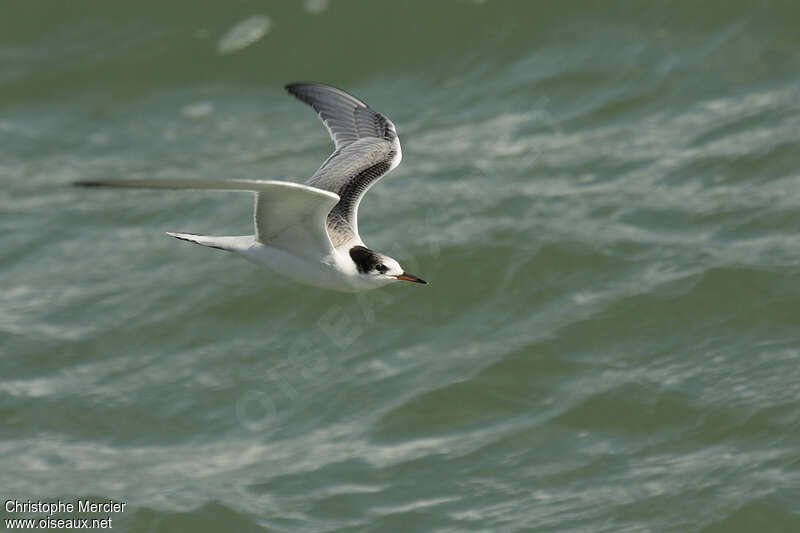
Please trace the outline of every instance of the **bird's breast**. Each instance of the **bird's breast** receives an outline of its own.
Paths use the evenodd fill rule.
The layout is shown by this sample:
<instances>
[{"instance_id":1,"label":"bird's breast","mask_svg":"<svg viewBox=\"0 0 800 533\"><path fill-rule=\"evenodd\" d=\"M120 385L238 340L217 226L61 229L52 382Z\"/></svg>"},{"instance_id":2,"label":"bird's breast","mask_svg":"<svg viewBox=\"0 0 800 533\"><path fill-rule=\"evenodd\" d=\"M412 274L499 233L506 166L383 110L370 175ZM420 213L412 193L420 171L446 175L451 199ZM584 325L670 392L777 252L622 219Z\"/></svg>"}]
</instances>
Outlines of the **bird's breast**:
<instances>
[{"instance_id":1,"label":"bird's breast","mask_svg":"<svg viewBox=\"0 0 800 533\"><path fill-rule=\"evenodd\" d=\"M306 258L298 256L284 250L259 243L256 243L243 253L248 259L264 266L274 272L306 285L332 290L351 292L365 289L359 286L355 271L335 253L330 256L322 258Z\"/></svg>"}]
</instances>

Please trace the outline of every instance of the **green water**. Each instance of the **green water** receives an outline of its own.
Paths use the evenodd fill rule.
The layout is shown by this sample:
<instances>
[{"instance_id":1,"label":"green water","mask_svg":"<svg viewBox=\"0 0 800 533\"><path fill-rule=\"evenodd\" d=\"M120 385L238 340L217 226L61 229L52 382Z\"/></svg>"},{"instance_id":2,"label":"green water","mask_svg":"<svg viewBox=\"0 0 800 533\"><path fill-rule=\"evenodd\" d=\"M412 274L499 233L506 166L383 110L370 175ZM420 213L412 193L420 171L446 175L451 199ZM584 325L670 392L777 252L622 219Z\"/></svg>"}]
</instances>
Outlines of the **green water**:
<instances>
[{"instance_id":1,"label":"green water","mask_svg":"<svg viewBox=\"0 0 800 533\"><path fill-rule=\"evenodd\" d=\"M795 2L503 2L498 0L433 2L4 1L0 18L0 496L5 500L126 501L126 511L112 515L115 532L535 531L540 532L800 532L800 10ZM361 208L360 228L367 245L391 255L431 285L399 284L357 296L301 287L231 255L169 239L164 231L249 234L252 198L243 194L176 191L81 190L68 186L75 179L163 177L306 179L331 151L331 143L312 111L284 93L282 85L299 79L333 83L354 93L395 121L403 146L404 162L368 194ZM235 25L255 15L256 32L230 50L225 43ZM0 519L45 516L0 510Z\"/></svg>"}]
</instances>

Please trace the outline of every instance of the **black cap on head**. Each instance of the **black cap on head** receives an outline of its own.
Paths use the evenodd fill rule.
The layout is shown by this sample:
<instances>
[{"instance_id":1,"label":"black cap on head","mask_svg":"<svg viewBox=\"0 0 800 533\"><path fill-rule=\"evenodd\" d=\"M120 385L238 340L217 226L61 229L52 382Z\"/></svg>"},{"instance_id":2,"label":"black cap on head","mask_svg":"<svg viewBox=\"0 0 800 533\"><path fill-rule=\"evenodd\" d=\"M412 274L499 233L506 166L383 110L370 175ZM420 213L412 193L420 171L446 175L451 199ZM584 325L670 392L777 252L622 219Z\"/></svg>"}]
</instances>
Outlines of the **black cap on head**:
<instances>
[{"instance_id":1,"label":"black cap on head","mask_svg":"<svg viewBox=\"0 0 800 533\"><path fill-rule=\"evenodd\" d=\"M357 268L360 273L365 273L373 271L381 262L381 257L374 251L359 245L350 249L349 253Z\"/></svg>"}]
</instances>

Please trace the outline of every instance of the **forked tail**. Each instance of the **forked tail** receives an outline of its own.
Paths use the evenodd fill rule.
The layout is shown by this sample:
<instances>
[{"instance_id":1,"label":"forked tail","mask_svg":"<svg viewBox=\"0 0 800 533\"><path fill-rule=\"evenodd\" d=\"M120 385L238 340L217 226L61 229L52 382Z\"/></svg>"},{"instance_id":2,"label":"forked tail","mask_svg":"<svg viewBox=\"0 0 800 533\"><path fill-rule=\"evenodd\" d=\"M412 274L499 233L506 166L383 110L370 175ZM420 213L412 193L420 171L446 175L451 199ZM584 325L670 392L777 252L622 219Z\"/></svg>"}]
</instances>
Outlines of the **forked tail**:
<instances>
[{"instance_id":1,"label":"forked tail","mask_svg":"<svg viewBox=\"0 0 800 533\"><path fill-rule=\"evenodd\" d=\"M254 241L254 236L207 236L188 233L166 232L169 235L175 238L208 247L216 248L221 250L230 251L242 251L247 249Z\"/></svg>"}]
</instances>

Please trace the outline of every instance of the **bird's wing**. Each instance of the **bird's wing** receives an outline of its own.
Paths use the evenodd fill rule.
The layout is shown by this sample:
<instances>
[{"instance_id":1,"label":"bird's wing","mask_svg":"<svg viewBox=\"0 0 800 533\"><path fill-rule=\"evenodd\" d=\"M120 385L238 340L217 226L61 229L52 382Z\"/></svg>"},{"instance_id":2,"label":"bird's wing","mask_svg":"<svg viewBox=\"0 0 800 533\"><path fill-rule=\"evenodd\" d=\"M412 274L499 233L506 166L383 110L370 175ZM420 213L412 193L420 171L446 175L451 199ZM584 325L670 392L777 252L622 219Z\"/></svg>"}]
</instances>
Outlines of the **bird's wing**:
<instances>
[{"instance_id":1,"label":"bird's wing","mask_svg":"<svg viewBox=\"0 0 800 533\"><path fill-rule=\"evenodd\" d=\"M358 231L358 208L362 198L369 188L393 167L394 151L388 143L376 139L368 138L356 142L339 151L307 181L308 185L333 192L339 196L340 200L328 216L327 223L328 232L335 247L359 240Z\"/></svg>"},{"instance_id":2,"label":"bird's wing","mask_svg":"<svg viewBox=\"0 0 800 533\"><path fill-rule=\"evenodd\" d=\"M323 123L327 128L335 145L335 151L305 184L340 195L341 200L328 216L328 231L335 247L359 239L358 232L357 212L360 201L369 188L385 174L397 166L403 157L395 126L388 118L372 109L360 100L339 89L324 85L309 83L294 83L286 87L289 92L315 109Z\"/></svg>"},{"instance_id":3,"label":"bird's wing","mask_svg":"<svg viewBox=\"0 0 800 533\"><path fill-rule=\"evenodd\" d=\"M293 83L286 86L286 90L300 100L312 107L328 130L337 150L360 139L371 137L385 140L391 143L397 136L394 124L386 117L372 109L359 99L339 89L326 85L314 83Z\"/></svg>"},{"instance_id":4,"label":"bird's wing","mask_svg":"<svg viewBox=\"0 0 800 533\"><path fill-rule=\"evenodd\" d=\"M168 179L131 179L117 180L79 181L76 185L138 188L171 189L228 190L254 192L256 196L255 209L255 236L257 241L292 252L296 255L319 258L330 254L333 250L326 228L326 219L331 210L339 202L339 196L334 193L305 185L290 182L259 180Z\"/></svg>"},{"instance_id":5,"label":"bird's wing","mask_svg":"<svg viewBox=\"0 0 800 533\"><path fill-rule=\"evenodd\" d=\"M289 251L299 256L317 258L325 257L333 252L332 244L326 228L326 220L333 207L339 202L339 196L331 192L300 184L281 183L288 186L272 187L266 190L261 190L256 193L255 206L255 217L256 239L265 244Z\"/></svg>"}]
</instances>

